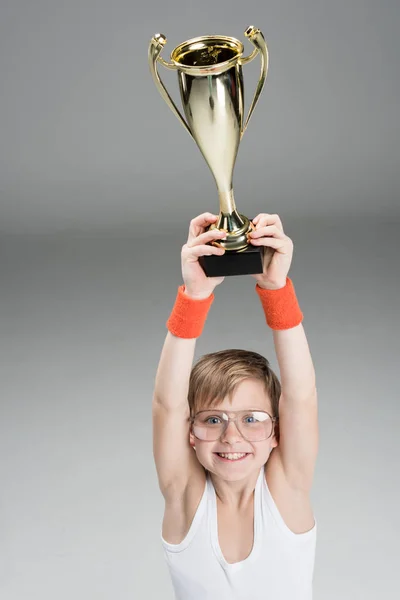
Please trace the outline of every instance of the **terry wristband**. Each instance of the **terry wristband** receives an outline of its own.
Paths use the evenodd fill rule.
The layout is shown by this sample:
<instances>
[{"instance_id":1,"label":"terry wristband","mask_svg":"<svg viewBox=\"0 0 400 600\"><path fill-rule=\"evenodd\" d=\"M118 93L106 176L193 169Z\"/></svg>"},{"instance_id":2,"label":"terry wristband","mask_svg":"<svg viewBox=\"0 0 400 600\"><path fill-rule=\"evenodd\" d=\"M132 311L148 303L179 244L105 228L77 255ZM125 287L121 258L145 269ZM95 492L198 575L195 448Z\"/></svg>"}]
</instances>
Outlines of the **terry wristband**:
<instances>
[{"instance_id":1,"label":"terry wristband","mask_svg":"<svg viewBox=\"0 0 400 600\"><path fill-rule=\"evenodd\" d=\"M173 309L166 324L169 331L174 335L181 338L198 338L202 333L209 310L214 299L214 293L204 299L194 299L184 294L185 285L178 286L178 291Z\"/></svg>"},{"instance_id":2,"label":"terry wristband","mask_svg":"<svg viewBox=\"0 0 400 600\"><path fill-rule=\"evenodd\" d=\"M262 306L268 326L274 330L284 330L292 328L300 324L303 319L303 314L300 309L293 284L290 278L286 277L286 286L277 290L268 290L262 288L256 283L256 291L261 301Z\"/></svg>"}]
</instances>

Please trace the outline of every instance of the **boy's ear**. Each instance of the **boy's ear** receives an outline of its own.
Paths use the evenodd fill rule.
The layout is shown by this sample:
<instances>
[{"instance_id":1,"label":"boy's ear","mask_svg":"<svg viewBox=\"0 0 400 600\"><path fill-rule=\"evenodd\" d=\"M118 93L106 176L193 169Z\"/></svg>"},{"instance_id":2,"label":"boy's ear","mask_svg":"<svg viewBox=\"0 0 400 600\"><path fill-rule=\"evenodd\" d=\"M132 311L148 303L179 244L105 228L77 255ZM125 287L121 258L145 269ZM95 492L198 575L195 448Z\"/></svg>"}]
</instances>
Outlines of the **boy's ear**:
<instances>
[{"instance_id":1,"label":"boy's ear","mask_svg":"<svg viewBox=\"0 0 400 600\"><path fill-rule=\"evenodd\" d=\"M274 433L274 437L277 443L277 445L279 444L280 436L279 422L278 420L275 424Z\"/></svg>"},{"instance_id":2,"label":"boy's ear","mask_svg":"<svg viewBox=\"0 0 400 600\"><path fill-rule=\"evenodd\" d=\"M189 442L192 447L195 448L195 438L193 434L193 433L190 432L189 435Z\"/></svg>"}]
</instances>

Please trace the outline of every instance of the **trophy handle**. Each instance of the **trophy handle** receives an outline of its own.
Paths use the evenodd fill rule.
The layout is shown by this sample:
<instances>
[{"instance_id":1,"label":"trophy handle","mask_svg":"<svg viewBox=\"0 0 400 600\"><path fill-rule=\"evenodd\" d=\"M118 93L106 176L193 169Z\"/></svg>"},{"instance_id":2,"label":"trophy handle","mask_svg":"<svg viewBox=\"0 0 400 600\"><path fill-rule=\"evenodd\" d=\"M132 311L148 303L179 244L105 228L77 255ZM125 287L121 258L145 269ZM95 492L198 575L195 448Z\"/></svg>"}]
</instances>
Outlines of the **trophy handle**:
<instances>
[{"instance_id":1,"label":"trophy handle","mask_svg":"<svg viewBox=\"0 0 400 600\"><path fill-rule=\"evenodd\" d=\"M263 35L261 31L253 26L249 26L245 31L245 35L255 47L250 56L240 58L240 62L242 65L248 63L259 54L261 59L261 71L260 76L245 124L243 125L240 138L242 138L247 127L251 116L257 103L262 90L264 86L268 71L268 61L269 63L268 49Z\"/></svg>"},{"instance_id":2,"label":"trophy handle","mask_svg":"<svg viewBox=\"0 0 400 600\"><path fill-rule=\"evenodd\" d=\"M193 137L190 128L172 99L160 78L157 69L157 61L167 68L175 70L175 65L164 60L160 55L161 52L167 41L166 37L161 34L155 34L151 40L149 47L148 56L149 64L153 79L161 95L164 99L169 107L191 136Z\"/></svg>"}]
</instances>

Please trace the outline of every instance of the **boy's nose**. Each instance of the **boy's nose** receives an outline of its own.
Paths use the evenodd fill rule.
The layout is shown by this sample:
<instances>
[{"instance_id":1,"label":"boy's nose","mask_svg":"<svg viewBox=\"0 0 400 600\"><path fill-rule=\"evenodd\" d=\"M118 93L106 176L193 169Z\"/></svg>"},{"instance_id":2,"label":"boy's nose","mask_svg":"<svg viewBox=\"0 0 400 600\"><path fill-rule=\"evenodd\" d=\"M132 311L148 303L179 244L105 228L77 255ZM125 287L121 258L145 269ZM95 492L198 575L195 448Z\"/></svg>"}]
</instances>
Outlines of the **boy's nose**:
<instances>
[{"instance_id":1,"label":"boy's nose","mask_svg":"<svg viewBox=\"0 0 400 600\"><path fill-rule=\"evenodd\" d=\"M221 439L224 440L231 442L234 440L238 440L242 439L242 437L236 425L232 420L228 424L227 428Z\"/></svg>"}]
</instances>

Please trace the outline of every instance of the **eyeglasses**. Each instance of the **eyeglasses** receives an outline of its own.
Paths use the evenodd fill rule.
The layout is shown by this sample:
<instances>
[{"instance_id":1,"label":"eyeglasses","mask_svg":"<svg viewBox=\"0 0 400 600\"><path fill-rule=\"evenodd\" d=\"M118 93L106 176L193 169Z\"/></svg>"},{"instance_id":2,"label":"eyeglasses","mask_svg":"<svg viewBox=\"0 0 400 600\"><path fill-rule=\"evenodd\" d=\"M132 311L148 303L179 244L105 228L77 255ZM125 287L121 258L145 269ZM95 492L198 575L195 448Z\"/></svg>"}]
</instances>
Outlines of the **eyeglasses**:
<instances>
[{"instance_id":1,"label":"eyeglasses","mask_svg":"<svg viewBox=\"0 0 400 600\"><path fill-rule=\"evenodd\" d=\"M274 422L278 421L278 417L273 417L265 411L244 410L227 412L215 410L204 410L199 412L190 419L192 426L192 432L197 439L204 441L217 441L225 433L230 421L234 422L239 432L246 441L255 442L266 440L272 435L274 427ZM235 414L233 418L229 417L229 414Z\"/></svg>"}]
</instances>

